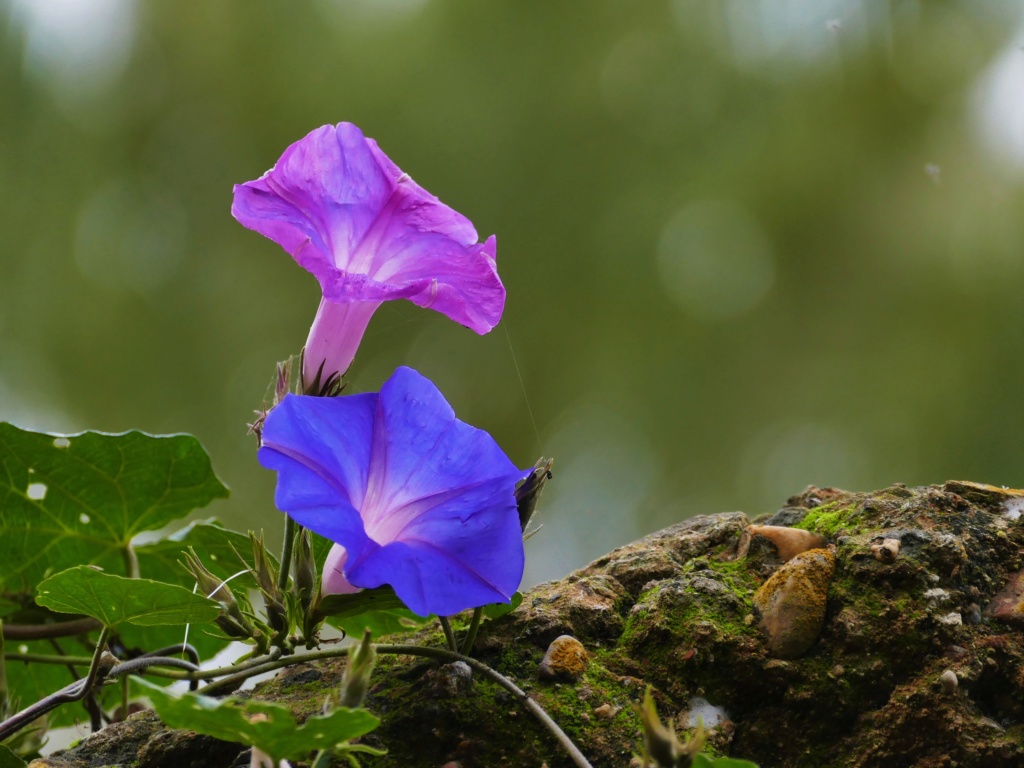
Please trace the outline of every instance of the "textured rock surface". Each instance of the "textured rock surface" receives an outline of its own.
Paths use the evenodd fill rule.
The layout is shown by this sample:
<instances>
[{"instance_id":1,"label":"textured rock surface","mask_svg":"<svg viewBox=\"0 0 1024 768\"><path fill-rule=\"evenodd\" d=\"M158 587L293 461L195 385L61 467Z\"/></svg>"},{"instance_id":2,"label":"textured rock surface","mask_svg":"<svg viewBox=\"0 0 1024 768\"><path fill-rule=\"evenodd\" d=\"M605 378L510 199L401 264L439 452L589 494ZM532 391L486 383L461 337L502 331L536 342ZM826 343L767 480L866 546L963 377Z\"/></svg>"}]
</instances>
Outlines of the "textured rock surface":
<instances>
[{"instance_id":1,"label":"textured rock surface","mask_svg":"<svg viewBox=\"0 0 1024 768\"><path fill-rule=\"evenodd\" d=\"M803 655L791 660L772 659L752 607L753 594L782 563L772 545L752 546L746 558L734 558L748 517L735 512L694 518L612 552L563 580L532 589L516 612L482 627L475 655L511 677L552 713L597 767L626 766L638 745L638 722L629 702L640 698L647 683L655 687L658 711L684 729L692 701L698 698L729 713L712 731L710 744L720 752L757 761L764 768L801 766L963 768L1024 765L1024 636L1012 610L999 608L1020 599L1014 588L991 604L1024 567L1024 523L1019 514L1023 492L955 481L941 486L913 488L897 485L868 495L814 487L789 501L783 510L756 522L814 531L835 547L835 574L827 590L824 622L818 638ZM512 766L570 766L546 732L505 693L478 675L453 686L451 671L419 658L381 657L367 704L384 722L366 742L391 750L386 758L364 760L365 766ZM92 737L67 754L35 765L74 766L140 763L157 748L164 765L227 766L235 759L156 729L151 715L141 715ZM294 670L259 689L259 695L290 703L301 716L317 710L327 688L340 678L340 664L326 664L315 670ZM550 642L567 633L582 642L590 659L584 675L575 683L541 681L536 671ZM890 561L876 557L878 540L898 540L898 550ZM441 645L438 633L424 633L416 640Z\"/></svg>"}]
</instances>

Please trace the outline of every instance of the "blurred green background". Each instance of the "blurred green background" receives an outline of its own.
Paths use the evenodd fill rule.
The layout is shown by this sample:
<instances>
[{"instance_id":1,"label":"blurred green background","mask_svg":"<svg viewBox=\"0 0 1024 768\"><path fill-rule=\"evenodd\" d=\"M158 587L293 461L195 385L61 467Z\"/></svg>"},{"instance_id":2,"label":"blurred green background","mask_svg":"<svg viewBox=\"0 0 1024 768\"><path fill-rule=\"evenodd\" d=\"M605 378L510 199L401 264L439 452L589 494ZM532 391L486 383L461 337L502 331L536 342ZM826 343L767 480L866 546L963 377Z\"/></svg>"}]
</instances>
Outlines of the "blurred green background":
<instances>
[{"instance_id":1,"label":"blurred green background","mask_svg":"<svg viewBox=\"0 0 1024 768\"><path fill-rule=\"evenodd\" d=\"M264 398L276 362L299 350L318 305L319 287L277 247L230 218L231 187L269 169L286 146L325 122L354 121L418 182L474 221L482 237L498 233L498 266L509 293L504 325L484 338L406 303L377 312L353 369L353 391L375 390L398 364L411 364L436 381L463 419L490 431L520 466L553 454L557 474L542 502L543 532L529 543L527 583L561 575L619 544L694 514L727 510L770 511L810 483L860 489L961 478L1024 487L1024 321L1024 17L1017 1L761 0L554 3L537 1L374 0L151 2L139 0L0 0L0 418L40 430L189 431L201 437L234 497L208 510L234 526L279 529L271 475L257 467L245 425Z\"/></svg>"}]
</instances>

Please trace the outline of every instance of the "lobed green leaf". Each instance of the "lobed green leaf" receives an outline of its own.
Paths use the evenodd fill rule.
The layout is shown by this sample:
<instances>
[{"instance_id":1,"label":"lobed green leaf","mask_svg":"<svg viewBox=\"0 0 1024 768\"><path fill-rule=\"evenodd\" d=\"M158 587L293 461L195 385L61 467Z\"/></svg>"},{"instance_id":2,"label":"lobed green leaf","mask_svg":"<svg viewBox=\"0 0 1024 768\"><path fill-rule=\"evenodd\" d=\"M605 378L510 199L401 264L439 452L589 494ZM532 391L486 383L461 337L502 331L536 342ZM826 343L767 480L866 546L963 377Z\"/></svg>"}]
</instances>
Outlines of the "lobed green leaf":
<instances>
[{"instance_id":1,"label":"lobed green leaf","mask_svg":"<svg viewBox=\"0 0 1024 768\"><path fill-rule=\"evenodd\" d=\"M141 679L132 678L137 694L148 697L161 720L169 727L187 729L228 741L242 743L256 747L278 761L302 759L315 750L342 748L347 741L364 735L377 727L380 720L364 709L337 708L324 715L312 716L299 726L288 708L280 704L230 697L218 699L190 693L174 694Z\"/></svg>"},{"instance_id":2,"label":"lobed green leaf","mask_svg":"<svg viewBox=\"0 0 1024 768\"><path fill-rule=\"evenodd\" d=\"M155 436L136 431L119 434L88 432L66 437L23 430L7 423L0 423L0 525L5 533L0 539L0 584L9 592L26 592L47 573L81 564L111 565L139 532L158 529L229 493L210 467L209 458L197 439L189 435Z\"/></svg>"},{"instance_id":3,"label":"lobed green leaf","mask_svg":"<svg viewBox=\"0 0 1024 768\"><path fill-rule=\"evenodd\" d=\"M212 622L222 611L217 602L179 586L145 579L130 579L102 572L88 566L79 566L56 573L38 585L37 603L56 612L79 614L96 618L109 628L125 623L146 626Z\"/></svg>"}]
</instances>

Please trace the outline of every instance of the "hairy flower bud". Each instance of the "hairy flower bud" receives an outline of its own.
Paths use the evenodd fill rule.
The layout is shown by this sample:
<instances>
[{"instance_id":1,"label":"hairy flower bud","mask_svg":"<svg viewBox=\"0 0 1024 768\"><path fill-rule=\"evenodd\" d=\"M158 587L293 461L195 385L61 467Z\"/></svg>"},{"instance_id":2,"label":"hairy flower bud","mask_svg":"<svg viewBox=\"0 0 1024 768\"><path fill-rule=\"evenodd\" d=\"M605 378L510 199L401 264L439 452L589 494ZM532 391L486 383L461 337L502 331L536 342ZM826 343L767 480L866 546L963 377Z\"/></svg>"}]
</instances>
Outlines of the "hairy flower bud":
<instances>
[{"instance_id":1,"label":"hairy flower bud","mask_svg":"<svg viewBox=\"0 0 1024 768\"><path fill-rule=\"evenodd\" d=\"M642 705L633 705L640 717L642 726L643 746L642 765L646 768L652 765L656 768L689 768L704 745L705 740L703 724L699 726L696 734L685 745L679 740L671 726L666 727L660 720L651 693L651 688L647 687Z\"/></svg>"},{"instance_id":2,"label":"hairy flower bud","mask_svg":"<svg viewBox=\"0 0 1024 768\"><path fill-rule=\"evenodd\" d=\"M367 628L361 641L350 647L348 663L343 673L339 695L339 702L342 707L355 708L361 707L367 693L371 674L375 663L376 653L371 643L371 632Z\"/></svg>"},{"instance_id":3,"label":"hairy flower bud","mask_svg":"<svg viewBox=\"0 0 1024 768\"><path fill-rule=\"evenodd\" d=\"M222 607L222 613L214 622L230 637L237 639L251 639L256 631L242 612L234 595L225 582L209 571L201 562L193 549L189 548L180 564L191 574L196 581L200 592L205 596L218 601Z\"/></svg>"},{"instance_id":4,"label":"hairy flower bud","mask_svg":"<svg viewBox=\"0 0 1024 768\"><path fill-rule=\"evenodd\" d=\"M193 577L197 581L199 591L205 596L220 602L226 611L231 612L232 608L237 609L237 602L233 594L224 581L220 579L206 568L199 559L194 550L190 547L184 554L184 561L178 561Z\"/></svg>"},{"instance_id":5,"label":"hairy flower bud","mask_svg":"<svg viewBox=\"0 0 1024 768\"><path fill-rule=\"evenodd\" d=\"M307 613L313 600L317 584L317 570L312 551L312 543L311 534L308 529L301 528L298 533L294 544L293 557L293 575L295 590L300 602L303 613Z\"/></svg>"},{"instance_id":6,"label":"hairy flower bud","mask_svg":"<svg viewBox=\"0 0 1024 768\"><path fill-rule=\"evenodd\" d=\"M250 570L256 580L265 603L266 613L272 629L279 634L287 632L288 628L288 617L284 597L281 593L277 583L277 572L267 554L262 535L258 537L250 531L250 538L252 543L254 566Z\"/></svg>"}]
</instances>

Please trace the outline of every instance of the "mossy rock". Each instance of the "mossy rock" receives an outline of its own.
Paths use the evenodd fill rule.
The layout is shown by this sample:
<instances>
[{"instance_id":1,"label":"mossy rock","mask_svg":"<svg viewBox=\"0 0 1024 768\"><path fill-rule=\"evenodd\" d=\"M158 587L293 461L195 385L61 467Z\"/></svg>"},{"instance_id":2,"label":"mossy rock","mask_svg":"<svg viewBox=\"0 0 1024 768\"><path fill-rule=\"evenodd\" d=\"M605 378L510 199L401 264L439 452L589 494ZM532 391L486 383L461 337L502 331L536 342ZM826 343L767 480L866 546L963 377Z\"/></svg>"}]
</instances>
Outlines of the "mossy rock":
<instances>
[{"instance_id":1,"label":"mossy rock","mask_svg":"<svg viewBox=\"0 0 1024 768\"><path fill-rule=\"evenodd\" d=\"M736 560L736 548L748 518L740 512L696 517L614 551L562 580L541 585L527 593L519 610L482 627L474 655L511 678L547 709L597 768L627 766L639 746L639 722L631 706L652 685L660 713L684 730L692 700L698 697L725 709L729 717L711 730L710 746L720 754L754 760L764 768L836 766L842 768L955 766L969 768L1024 765L1024 629L985 615L983 610L1024 565L1024 522L1012 514L1024 493L964 482L916 488L898 485L870 494L810 488L762 523L803 527L824 535L834 548L836 565L821 635L799 659L772 659L750 603L753 595L777 563L764 547ZM470 680L449 667L412 657L382 656L366 704L383 722L365 742L390 750L386 758L360 758L369 767L571 766L549 734L504 690L477 675ZM290 704L301 717L313 712L340 678L342 661L291 670L257 689L256 695ZM160 729L141 740L130 722L109 727L71 750L34 766L96 766L110 763L109 743L124 739L119 764L138 764ZM582 641L591 659L585 675L576 683L541 681L536 673L548 643L566 633ZM207 760L195 762L196 749L177 756L161 750L166 765L227 766L238 758L207 749ZM872 542L881 537L900 541L898 557L887 563L872 554ZM939 682L946 669L955 673L958 683L952 690ZM423 632L411 642L441 643L439 633ZM183 751L192 736L175 741Z\"/></svg>"}]
</instances>

